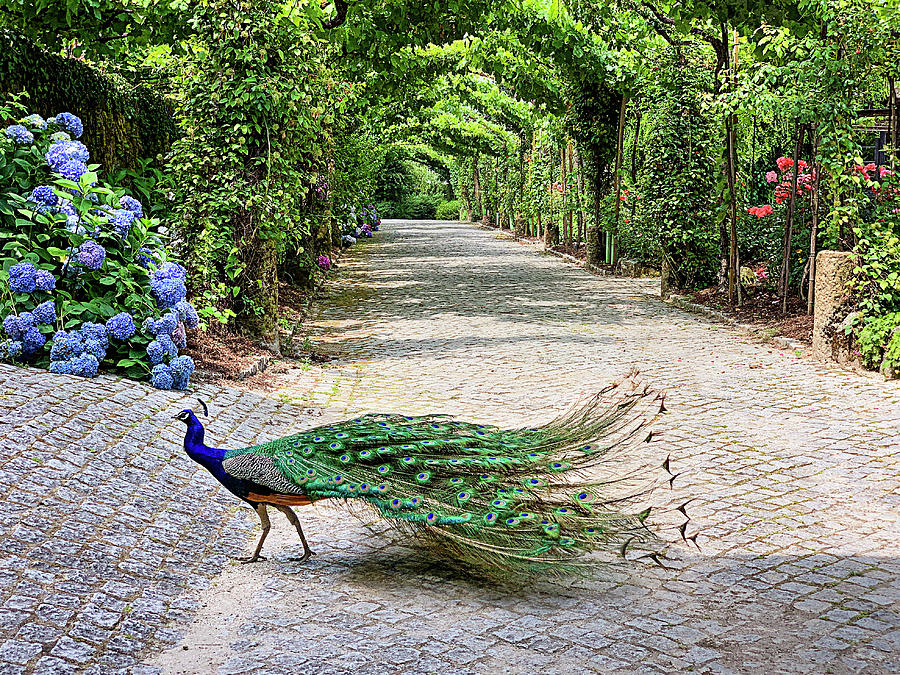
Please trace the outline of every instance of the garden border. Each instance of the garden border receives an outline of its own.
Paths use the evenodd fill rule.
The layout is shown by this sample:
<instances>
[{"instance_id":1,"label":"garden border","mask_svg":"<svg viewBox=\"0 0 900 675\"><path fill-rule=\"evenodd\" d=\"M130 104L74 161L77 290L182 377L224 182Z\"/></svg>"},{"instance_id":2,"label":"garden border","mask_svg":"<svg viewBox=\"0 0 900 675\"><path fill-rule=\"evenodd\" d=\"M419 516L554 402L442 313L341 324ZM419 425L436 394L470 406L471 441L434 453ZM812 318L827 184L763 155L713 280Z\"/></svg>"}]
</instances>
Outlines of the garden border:
<instances>
[{"instance_id":1,"label":"garden border","mask_svg":"<svg viewBox=\"0 0 900 675\"><path fill-rule=\"evenodd\" d=\"M713 322L727 325L748 334L787 350L800 350L807 352L811 349L810 345L794 339L782 336L770 335L767 329L755 327L751 324L741 323L724 313L691 301L688 296L672 295L666 299L657 296L661 301L689 313L702 316ZM514 233L470 221L459 221L479 228L497 233L503 238L528 246L543 253L550 254L576 265L597 276L619 276L607 270L596 267L565 253L546 248L546 244L534 244L529 241L516 237Z\"/></svg>"}]
</instances>

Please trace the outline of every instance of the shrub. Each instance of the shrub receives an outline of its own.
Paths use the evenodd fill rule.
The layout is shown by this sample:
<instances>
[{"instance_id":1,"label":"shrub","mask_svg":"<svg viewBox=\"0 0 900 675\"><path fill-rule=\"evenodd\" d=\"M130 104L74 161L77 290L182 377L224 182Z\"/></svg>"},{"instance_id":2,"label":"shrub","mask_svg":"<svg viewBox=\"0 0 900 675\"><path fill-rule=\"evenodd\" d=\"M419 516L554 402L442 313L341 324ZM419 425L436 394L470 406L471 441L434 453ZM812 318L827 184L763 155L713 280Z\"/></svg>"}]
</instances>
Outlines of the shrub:
<instances>
[{"instance_id":1,"label":"shrub","mask_svg":"<svg viewBox=\"0 0 900 675\"><path fill-rule=\"evenodd\" d=\"M439 204L436 210L436 218L439 220L449 220L458 221L460 213L460 202L456 199L451 201L446 201Z\"/></svg>"},{"instance_id":2,"label":"shrub","mask_svg":"<svg viewBox=\"0 0 900 675\"><path fill-rule=\"evenodd\" d=\"M888 365L892 366L900 362L900 317L900 312L894 312L882 316L865 319L857 334L857 344L863 364L869 369L878 369L885 360L886 352L890 351Z\"/></svg>"},{"instance_id":3,"label":"shrub","mask_svg":"<svg viewBox=\"0 0 900 675\"><path fill-rule=\"evenodd\" d=\"M159 232L159 221L145 216L142 204L121 189L102 182L85 145L76 140L84 129L80 118L65 112L47 120L35 115L14 119L23 109L14 102L0 108L0 118L14 131L0 134L0 183L14 190L0 197L0 315L4 335L0 340L0 359L49 367L52 372L94 377L101 363L135 378L147 376L156 363L174 363L185 344L185 328L197 328L200 319L186 298L186 275L183 267L169 260ZM177 377L171 377L171 386L186 387L193 366L188 357L180 357ZM153 383L169 382L163 378L155 378ZM28 135L20 133L19 126L26 127Z\"/></svg>"}]
</instances>

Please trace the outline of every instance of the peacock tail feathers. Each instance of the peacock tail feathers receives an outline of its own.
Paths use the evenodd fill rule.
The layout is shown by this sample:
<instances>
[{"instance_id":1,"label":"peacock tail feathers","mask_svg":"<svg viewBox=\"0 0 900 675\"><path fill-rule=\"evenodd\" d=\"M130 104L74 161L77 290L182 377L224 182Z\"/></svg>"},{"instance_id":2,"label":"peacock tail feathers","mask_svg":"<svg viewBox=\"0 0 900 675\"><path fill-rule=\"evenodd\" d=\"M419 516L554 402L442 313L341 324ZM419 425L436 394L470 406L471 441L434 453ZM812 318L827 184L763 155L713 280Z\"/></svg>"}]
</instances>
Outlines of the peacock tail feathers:
<instances>
[{"instance_id":1,"label":"peacock tail feathers","mask_svg":"<svg viewBox=\"0 0 900 675\"><path fill-rule=\"evenodd\" d=\"M662 551L661 541L647 526L648 510L632 512L657 484L655 473L649 472L642 444L653 436L646 427L663 408L660 394L629 379L621 385L612 385L569 413L541 427L507 430L436 415L414 417L388 414L369 414L346 422L324 426L256 446L228 451L223 462L227 472L249 477L272 488L304 494L313 499L338 498L365 502L394 526L437 545L442 552L474 566L491 577L511 576L548 571L570 572L597 564L591 552L622 555L639 548L652 557Z\"/></svg>"}]
</instances>

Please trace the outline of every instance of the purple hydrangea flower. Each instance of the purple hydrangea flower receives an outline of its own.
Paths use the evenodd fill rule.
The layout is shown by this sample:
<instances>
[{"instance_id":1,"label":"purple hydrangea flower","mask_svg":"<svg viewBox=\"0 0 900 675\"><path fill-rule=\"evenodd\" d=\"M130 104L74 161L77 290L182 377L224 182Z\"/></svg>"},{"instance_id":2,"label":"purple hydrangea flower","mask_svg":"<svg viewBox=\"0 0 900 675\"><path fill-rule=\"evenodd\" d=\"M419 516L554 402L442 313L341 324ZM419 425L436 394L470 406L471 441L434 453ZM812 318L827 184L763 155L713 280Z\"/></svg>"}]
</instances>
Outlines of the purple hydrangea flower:
<instances>
[{"instance_id":1,"label":"purple hydrangea flower","mask_svg":"<svg viewBox=\"0 0 900 675\"><path fill-rule=\"evenodd\" d=\"M178 349L185 349L187 346L185 324L179 321L176 329L171 335L173 342Z\"/></svg>"},{"instance_id":2,"label":"purple hydrangea flower","mask_svg":"<svg viewBox=\"0 0 900 675\"><path fill-rule=\"evenodd\" d=\"M139 266L145 269L149 268L151 264L155 264L155 261L153 257L153 252L148 248L142 247L139 251L136 257L136 261Z\"/></svg>"},{"instance_id":3,"label":"purple hydrangea flower","mask_svg":"<svg viewBox=\"0 0 900 675\"><path fill-rule=\"evenodd\" d=\"M56 320L56 309L53 301L47 301L38 305L32 312L34 318L39 324L52 325Z\"/></svg>"},{"instance_id":4,"label":"purple hydrangea flower","mask_svg":"<svg viewBox=\"0 0 900 675\"><path fill-rule=\"evenodd\" d=\"M169 365L173 380L172 388L179 390L187 389L190 378L195 369L195 364L191 357L186 355L173 358Z\"/></svg>"},{"instance_id":5,"label":"purple hydrangea flower","mask_svg":"<svg viewBox=\"0 0 900 675\"><path fill-rule=\"evenodd\" d=\"M23 262L13 265L9 270L9 287L12 292L21 293L32 293L36 287L35 274L36 276L36 268L31 262Z\"/></svg>"},{"instance_id":6,"label":"purple hydrangea flower","mask_svg":"<svg viewBox=\"0 0 900 675\"><path fill-rule=\"evenodd\" d=\"M184 324L187 329L196 329L199 325L199 316L196 310L190 302L183 300L175 305L175 309L178 313L180 319Z\"/></svg>"},{"instance_id":7,"label":"purple hydrangea flower","mask_svg":"<svg viewBox=\"0 0 900 675\"><path fill-rule=\"evenodd\" d=\"M46 270L38 269L35 274L35 289L49 292L55 289L55 278L53 274Z\"/></svg>"},{"instance_id":8,"label":"purple hydrangea flower","mask_svg":"<svg viewBox=\"0 0 900 675\"><path fill-rule=\"evenodd\" d=\"M128 195L124 195L119 202L121 207L132 213L137 218L143 218L144 213L143 208L139 201Z\"/></svg>"},{"instance_id":9,"label":"purple hydrangea flower","mask_svg":"<svg viewBox=\"0 0 900 675\"><path fill-rule=\"evenodd\" d=\"M317 266L322 270L326 271L330 270L332 266L332 262L329 256L325 255L319 255L316 261Z\"/></svg>"},{"instance_id":10,"label":"purple hydrangea flower","mask_svg":"<svg viewBox=\"0 0 900 675\"><path fill-rule=\"evenodd\" d=\"M50 122L55 124L68 132L75 138L80 138L83 133L83 125L81 119L72 113L66 112L58 114L49 120Z\"/></svg>"},{"instance_id":11,"label":"purple hydrangea flower","mask_svg":"<svg viewBox=\"0 0 900 675\"><path fill-rule=\"evenodd\" d=\"M108 335L119 340L126 340L130 338L135 334L136 330L133 318L129 313L122 312L109 319L106 323L106 330Z\"/></svg>"},{"instance_id":12,"label":"purple hydrangea flower","mask_svg":"<svg viewBox=\"0 0 900 675\"><path fill-rule=\"evenodd\" d=\"M86 240L79 248L77 255L77 261L89 270L97 270L101 268L106 256L106 252L104 248L93 240Z\"/></svg>"},{"instance_id":13,"label":"purple hydrangea flower","mask_svg":"<svg viewBox=\"0 0 900 675\"><path fill-rule=\"evenodd\" d=\"M164 364L156 364L151 372L151 382L152 386L158 389L167 390L172 389L174 381L173 375L170 367Z\"/></svg>"},{"instance_id":14,"label":"purple hydrangea flower","mask_svg":"<svg viewBox=\"0 0 900 675\"><path fill-rule=\"evenodd\" d=\"M34 140L33 134L25 127L19 124L9 126L5 130L5 135L19 145L26 145L31 144Z\"/></svg>"}]
</instances>

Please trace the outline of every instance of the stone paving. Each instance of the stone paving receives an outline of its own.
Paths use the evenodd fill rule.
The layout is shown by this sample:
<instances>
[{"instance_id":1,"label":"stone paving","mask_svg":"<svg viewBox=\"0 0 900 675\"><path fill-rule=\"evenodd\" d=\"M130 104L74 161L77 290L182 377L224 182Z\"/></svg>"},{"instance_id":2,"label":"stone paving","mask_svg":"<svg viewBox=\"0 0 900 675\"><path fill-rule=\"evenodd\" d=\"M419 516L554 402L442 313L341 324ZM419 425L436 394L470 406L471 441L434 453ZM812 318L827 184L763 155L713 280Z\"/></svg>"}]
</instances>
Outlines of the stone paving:
<instances>
[{"instance_id":1,"label":"stone paving","mask_svg":"<svg viewBox=\"0 0 900 675\"><path fill-rule=\"evenodd\" d=\"M180 454L178 431L169 418L190 399L109 378L85 381L0 366L0 490L3 500L0 672L268 673L569 672L900 673L900 386L808 360L675 310L654 297L654 282L596 276L471 225L393 222L345 259L309 329L312 346L337 358L326 365L303 365L248 381L242 389L206 386L198 393L211 401L210 438L223 447L244 445L359 411L445 412L494 423L516 425L541 422L637 366L668 394L663 440L679 478L666 497L676 503L693 496L689 511L701 549L676 544L667 571L635 565L604 569L588 579L545 580L521 588L481 582L333 504L298 509L316 556L303 566L290 561L300 548L285 520L274 516L265 564L230 565L227 558L254 543L256 520Z\"/></svg>"}]
</instances>

